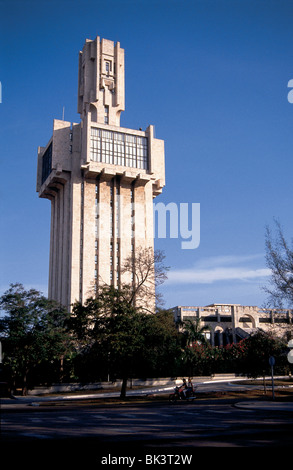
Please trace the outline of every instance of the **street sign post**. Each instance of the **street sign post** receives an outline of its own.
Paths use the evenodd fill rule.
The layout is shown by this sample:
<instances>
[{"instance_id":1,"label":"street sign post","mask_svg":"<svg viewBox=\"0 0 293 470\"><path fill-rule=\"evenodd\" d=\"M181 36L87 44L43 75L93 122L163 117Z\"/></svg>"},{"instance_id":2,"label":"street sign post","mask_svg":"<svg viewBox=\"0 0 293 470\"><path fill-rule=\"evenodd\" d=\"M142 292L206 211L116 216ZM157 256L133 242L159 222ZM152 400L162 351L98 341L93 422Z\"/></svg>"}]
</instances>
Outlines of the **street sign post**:
<instances>
[{"instance_id":1,"label":"street sign post","mask_svg":"<svg viewBox=\"0 0 293 470\"><path fill-rule=\"evenodd\" d=\"M274 394L274 370L273 370L275 363L275 358L272 356L270 356L269 361L269 363L271 367L272 384L272 393L273 401L275 397Z\"/></svg>"}]
</instances>

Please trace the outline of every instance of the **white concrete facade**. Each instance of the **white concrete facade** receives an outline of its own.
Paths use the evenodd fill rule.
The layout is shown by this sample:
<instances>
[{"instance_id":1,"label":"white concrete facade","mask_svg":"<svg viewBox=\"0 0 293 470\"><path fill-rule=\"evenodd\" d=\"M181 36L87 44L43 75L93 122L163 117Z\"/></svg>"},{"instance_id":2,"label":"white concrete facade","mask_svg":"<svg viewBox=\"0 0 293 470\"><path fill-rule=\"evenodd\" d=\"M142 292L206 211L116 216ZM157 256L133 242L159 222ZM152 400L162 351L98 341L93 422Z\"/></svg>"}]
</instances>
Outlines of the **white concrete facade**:
<instances>
[{"instance_id":1,"label":"white concrete facade","mask_svg":"<svg viewBox=\"0 0 293 470\"><path fill-rule=\"evenodd\" d=\"M259 328L265 331L273 331L276 335L281 336L287 331L293 329L293 311L289 309L266 309L255 306L243 306L239 304L217 304L203 306L177 306L173 308L175 322L181 330L183 321L190 320L193 322L200 318L200 327L208 326L210 331L204 332L212 345L221 346L237 342L246 337Z\"/></svg>"},{"instance_id":2,"label":"white concrete facade","mask_svg":"<svg viewBox=\"0 0 293 470\"><path fill-rule=\"evenodd\" d=\"M120 115L124 108L124 50L120 48L120 44L97 37L94 41L87 40L79 56L78 109L82 121L78 124L54 119L52 137L46 147L38 147L37 191L40 197L51 200L51 224L49 286L48 296L69 308L77 300L83 302L94 293L100 283L117 286L122 282L130 282L129 276L123 279L120 270L123 262L128 256L133 256L137 248L154 248L153 207L153 198L162 192L165 182L164 141L154 138L154 127L150 126L144 131L120 127Z\"/></svg>"}]
</instances>

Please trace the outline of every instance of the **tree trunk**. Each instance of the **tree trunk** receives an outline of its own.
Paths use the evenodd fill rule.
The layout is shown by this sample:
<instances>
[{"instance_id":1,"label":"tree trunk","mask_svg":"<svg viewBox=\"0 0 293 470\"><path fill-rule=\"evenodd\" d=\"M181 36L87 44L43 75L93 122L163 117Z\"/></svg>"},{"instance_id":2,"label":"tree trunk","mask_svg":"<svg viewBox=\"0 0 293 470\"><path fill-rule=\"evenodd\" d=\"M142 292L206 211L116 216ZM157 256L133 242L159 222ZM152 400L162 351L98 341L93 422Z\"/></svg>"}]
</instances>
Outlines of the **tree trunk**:
<instances>
[{"instance_id":1,"label":"tree trunk","mask_svg":"<svg viewBox=\"0 0 293 470\"><path fill-rule=\"evenodd\" d=\"M59 377L60 383L62 383L64 378L64 355L62 355L60 359L60 370Z\"/></svg>"},{"instance_id":2,"label":"tree trunk","mask_svg":"<svg viewBox=\"0 0 293 470\"><path fill-rule=\"evenodd\" d=\"M266 385L265 375L263 375L263 380L264 392L265 396L267 394Z\"/></svg>"},{"instance_id":3,"label":"tree trunk","mask_svg":"<svg viewBox=\"0 0 293 470\"><path fill-rule=\"evenodd\" d=\"M26 396L28 392L27 387L27 378L28 370L24 373L23 380L22 395L22 396Z\"/></svg>"},{"instance_id":4,"label":"tree trunk","mask_svg":"<svg viewBox=\"0 0 293 470\"><path fill-rule=\"evenodd\" d=\"M120 394L120 398L125 398L126 396L126 391L127 381L127 377L123 377L122 381L122 385Z\"/></svg>"}]
</instances>

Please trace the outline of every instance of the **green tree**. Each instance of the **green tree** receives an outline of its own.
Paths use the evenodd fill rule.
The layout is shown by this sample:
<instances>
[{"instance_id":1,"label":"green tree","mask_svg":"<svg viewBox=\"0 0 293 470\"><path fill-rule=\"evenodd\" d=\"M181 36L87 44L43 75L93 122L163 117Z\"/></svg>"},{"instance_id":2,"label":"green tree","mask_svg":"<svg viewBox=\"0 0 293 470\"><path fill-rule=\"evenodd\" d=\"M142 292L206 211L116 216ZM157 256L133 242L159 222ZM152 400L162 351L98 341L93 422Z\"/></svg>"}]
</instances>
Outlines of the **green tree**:
<instances>
[{"instance_id":1,"label":"green tree","mask_svg":"<svg viewBox=\"0 0 293 470\"><path fill-rule=\"evenodd\" d=\"M186 344L188 346L195 342L204 344L208 344L208 341L205 334L203 334L207 331L211 331L208 325L201 326L201 320L200 318L196 318L195 320L188 319L182 322L183 332L185 338Z\"/></svg>"},{"instance_id":2,"label":"green tree","mask_svg":"<svg viewBox=\"0 0 293 470\"><path fill-rule=\"evenodd\" d=\"M143 362L141 372L148 371L154 376L168 376L176 375L176 365L181 354L181 348L180 335L179 335L174 322L173 310L158 309L156 315L147 315L144 327L144 336L145 340L144 345Z\"/></svg>"},{"instance_id":3,"label":"green tree","mask_svg":"<svg viewBox=\"0 0 293 470\"><path fill-rule=\"evenodd\" d=\"M10 370L13 383L20 383L24 395L27 393L28 379L38 365L51 363L53 361L58 361L59 365L59 370L62 375L62 365L64 357L68 354L71 349L71 338L66 328L66 323L68 319L68 312L54 302L50 301L38 291L34 289L25 290L22 284L11 284L10 288L0 297L0 308L4 314L0 319L0 333L3 344L4 356L3 365Z\"/></svg>"},{"instance_id":4,"label":"green tree","mask_svg":"<svg viewBox=\"0 0 293 470\"><path fill-rule=\"evenodd\" d=\"M86 353L85 357L92 358L88 365L97 367L105 367L105 362L112 375L122 378L122 383L120 395L123 399L126 395L127 380L132 377L134 372L141 376L147 371L158 371L163 374L172 370L180 347L178 339L178 334L174 324L172 312L161 310L152 315L139 308L134 307L131 300L131 294L125 288L117 289L112 286L106 286L101 288L97 296L88 299L83 306L78 302L73 305L73 315L69 322L74 335L79 334L84 340L83 346Z\"/></svg>"},{"instance_id":5,"label":"green tree","mask_svg":"<svg viewBox=\"0 0 293 470\"><path fill-rule=\"evenodd\" d=\"M73 307L73 314L69 323L70 327L78 341L80 354L94 363L94 357L98 365L102 362L107 364L108 371L118 373L122 379L121 397L125 397L127 380L140 365L151 364L150 357L147 359L152 344L152 354L160 349L158 337L166 344L164 334L158 335L160 319L162 324L163 315L155 315L154 293L166 278L166 272L168 268L164 265L164 254L159 251L153 252L152 248L138 248L133 255L127 258L121 266L121 275L132 279L131 284L122 283L118 289L107 285L100 285L96 295L89 298L83 305L77 301Z\"/></svg>"},{"instance_id":6,"label":"green tree","mask_svg":"<svg viewBox=\"0 0 293 470\"><path fill-rule=\"evenodd\" d=\"M269 374L270 370L269 359L272 355L275 359L276 363L276 368L284 366L285 362L284 352L286 349L286 344L280 338L276 337L271 333L258 329L257 331L244 340L245 352L241 362L242 372L251 377L256 378L260 376L264 377L264 386L265 384L265 375Z\"/></svg>"},{"instance_id":7,"label":"green tree","mask_svg":"<svg viewBox=\"0 0 293 470\"><path fill-rule=\"evenodd\" d=\"M108 357L109 365L113 371L119 371L122 380L121 397L125 397L127 380L130 376L134 365L134 361L138 359L143 349L144 339L143 333L145 318L145 314L134 307L129 300L128 291L117 289L112 286L104 286L100 290L96 298L88 298L84 305L77 302L73 305L73 316L69 323L71 330L82 338L86 347L100 351Z\"/></svg>"},{"instance_id":8,"label":"green tree","mask_svg":"<svg viewBox=\"0 0 293 470\"><path fill-rule=\"evenodd\" d=\"M200 371L207 366L202 363L206 362L203 355L206 349L210 346L205 334L205 332L210 330L209 326L201 326L201 318L197 318L193 320L189 319L179 322L179 326L181 330L181 338L182 350L181 357L182 365L186 370L189 376L193 376L193 371L196 370ZM199 355L198 353L200 349L203 352Z\"/></svg>"}]
</instances>

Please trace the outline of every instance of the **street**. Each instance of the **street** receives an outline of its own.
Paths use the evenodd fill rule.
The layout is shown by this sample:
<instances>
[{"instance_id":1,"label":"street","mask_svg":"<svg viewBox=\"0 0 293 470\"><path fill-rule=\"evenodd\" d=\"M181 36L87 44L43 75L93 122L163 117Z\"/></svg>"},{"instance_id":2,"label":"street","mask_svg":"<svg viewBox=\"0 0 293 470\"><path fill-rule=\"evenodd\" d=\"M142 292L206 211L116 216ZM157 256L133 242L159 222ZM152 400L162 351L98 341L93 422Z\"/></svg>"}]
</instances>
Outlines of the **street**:
<instances>
[{"instance_id":1,"label":"street","mask_svg":"<svg viewBox=\"0 0 293 470\"><path fill-rule=\"evenodd\" d=\"M293 411L254 409L238 406L235 400L200 400L190 403L182 402L171 404L165 401L121 405L79 404L48 404L36 407L31 406L20 410L2 410L1 436L3 452L9 455L11 464L18 462L32 461L36 452L43 450L47 460L55 460L58 450L58 461L72 459L75 463L79 460L85 463L102 463L102 458L117 455L143 455L158 451L162 454L191 455L194 450L205 449L209 447L230 448L244 447L269 449L293 446Z\"/></svg>"}]
</instances>

